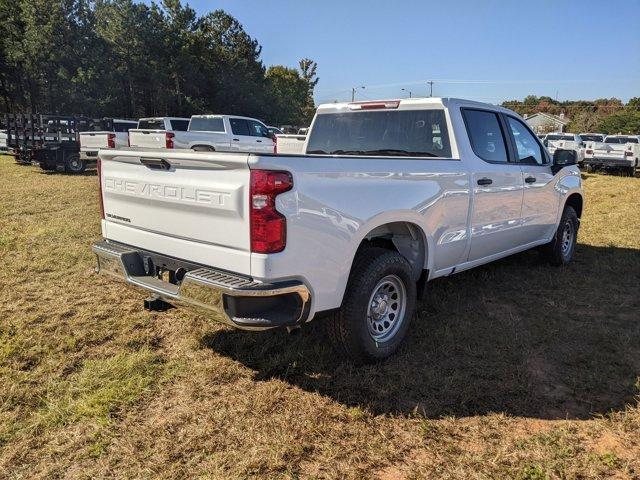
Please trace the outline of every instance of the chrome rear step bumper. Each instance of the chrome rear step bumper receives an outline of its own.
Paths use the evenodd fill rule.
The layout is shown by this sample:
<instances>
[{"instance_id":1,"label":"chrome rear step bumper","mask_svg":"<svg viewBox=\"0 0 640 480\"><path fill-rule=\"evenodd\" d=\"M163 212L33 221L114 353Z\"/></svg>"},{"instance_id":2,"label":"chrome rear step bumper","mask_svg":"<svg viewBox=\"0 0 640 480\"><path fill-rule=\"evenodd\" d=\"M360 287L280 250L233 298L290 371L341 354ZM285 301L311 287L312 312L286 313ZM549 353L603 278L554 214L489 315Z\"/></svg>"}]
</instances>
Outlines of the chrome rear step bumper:
<instances>
[{"instance_id":1,"label":"chrome rear step bumper","mask_svg":"<svg viewBox=\"0 0 640 480\"><path fill-rule=\"evenodd\" d=\"M310 292L303 283L295 281L280 282L272 284L257 282L247 277L207 267L197 266L178 259L171 259L171 264L175 267L184 265L186 272L180 282L172 283L163 280L149 272L149 261L155 258L157 263L168 258L157 254L119 243L103 240L93 244L92 249L97 258L96 272L109 275L152 293L172 305L193 308L207 314L213 320L246 330L262 330L279 327L291 327L299 325L307 320L310 306Z\"/></svg>"}]
</instances>

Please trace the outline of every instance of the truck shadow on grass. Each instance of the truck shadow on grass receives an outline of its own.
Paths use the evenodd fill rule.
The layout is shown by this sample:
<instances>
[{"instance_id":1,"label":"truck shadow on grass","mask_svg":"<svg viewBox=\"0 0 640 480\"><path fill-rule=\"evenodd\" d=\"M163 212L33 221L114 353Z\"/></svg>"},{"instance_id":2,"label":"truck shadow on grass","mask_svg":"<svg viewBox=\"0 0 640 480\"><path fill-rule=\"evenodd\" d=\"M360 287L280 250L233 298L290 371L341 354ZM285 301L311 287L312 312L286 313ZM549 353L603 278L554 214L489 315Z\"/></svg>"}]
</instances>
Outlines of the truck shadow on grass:
<instances>
[{"instance_id":1,"label":"truck shadow on grass","mask_svg":"<svg viewBox=\"0 0 640 480\"><path fill-rule=\"evenodd\" d=\"M394 357L378 365L354 367L337 356L328 344L320 319L293 336L281 331L253 333L221 329L202 338L204 346L230 357L253 369L257 380L279 379L308 391L320 393L346 405L367 409L373 413L411 414L415 411L431 419L447 415L463 416L497 412L545 419L586 418L624 408L625 404L635 404L640 374L640 250L589 246L579 244L574 264L564 268L553 268L543 263L536 252L526 252L483 267L430 283L427 296L420 304L404 346Z\"/></svg>"}]
</instances>

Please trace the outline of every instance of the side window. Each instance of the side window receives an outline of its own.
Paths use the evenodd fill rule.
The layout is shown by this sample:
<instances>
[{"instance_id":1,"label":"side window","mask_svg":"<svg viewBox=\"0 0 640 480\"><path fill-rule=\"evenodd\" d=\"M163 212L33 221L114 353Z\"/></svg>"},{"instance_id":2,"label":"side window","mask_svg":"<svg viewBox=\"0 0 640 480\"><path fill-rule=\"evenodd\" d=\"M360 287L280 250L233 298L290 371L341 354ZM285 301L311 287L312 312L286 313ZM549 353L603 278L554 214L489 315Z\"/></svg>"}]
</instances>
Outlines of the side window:
<instances>
[{"instance_id":1,"label":"side window","mask_svg":"<svg viewBox=\"0 0 640 480\"><path fill-rule=\"evenodd\" d=\"M477 110L463 109L463 114L467 130L474 153L484 160L491 162L502 162L506 163L508 159L505 141L497 114L492 112Z\"/></svg>"},{"instance_id":2,"label":"side window","mask_svg":"<svg viewBox=\"0 0 640 480\"><path fill-rule=\"evenodd\" d=\"M517 151L517 155L519 163L536 164L542 165L546 162L540 146L534 137L526 127L518 120L512 117L507 117L508 123L512 133Z\"/></svg>"},{"instance_id":3,"label":"side window","mask_svg":"<svg viewBox=\"0 0 640 480\"><path fill-rule=\"evenodd\" d=\"M251 135L257 137L269 137L269 131L264 125L259 122L251 120L248 120L249 127Z\"/></svg>"},{"instance_id":4,"label":"side window","mask_svg":"<svg viewBox=\"0 0 640 480\"><path fill-rule=\"evenodd\" d=\"M122 122L114 122L113 127L113 131L116 132L128 132L130 128L131 129L136 128L136 125L134 124Z\"/></svg>"},{"instance_id":5,"label":"side window","mask_svg":"<svg viewBox=\"0 0 640 480\"><path fill-rule=\"evenodd\" d=\"M189 121L187 120L177 120L173 119L169 121L171 122L172 130L177 131L187 131L189 123Z\"/></svg>"},{"instance_id":6,"label":"side window","mask_svg":"<svg viewBox=\"0 0 640 480\"><path fill-rule=\"evenodd\" d=\"M251 134L246 120L237 118L230 118L229 121L234 135L241 135L250 136Z\"/></svg>"}]
</instances>

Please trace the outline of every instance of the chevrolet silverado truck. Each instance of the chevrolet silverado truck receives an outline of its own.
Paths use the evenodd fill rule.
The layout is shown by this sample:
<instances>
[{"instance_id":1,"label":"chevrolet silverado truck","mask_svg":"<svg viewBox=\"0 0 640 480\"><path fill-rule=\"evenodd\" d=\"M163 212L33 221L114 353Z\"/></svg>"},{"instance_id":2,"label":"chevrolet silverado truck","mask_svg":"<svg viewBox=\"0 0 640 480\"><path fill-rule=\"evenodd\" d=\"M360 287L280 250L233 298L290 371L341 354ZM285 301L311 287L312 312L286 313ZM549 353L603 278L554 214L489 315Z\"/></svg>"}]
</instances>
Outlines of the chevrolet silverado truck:
<instances>
[{"instance_id":1,"label":"chevrolet silverado truck","mask_svg":"<svg viewBox=\"0 0 640 480\"><path fill-rule=\"evenodd\" d=\"M585 152L584 165L586 165L588 170L592 172L599 169L610 170L621 170L625 172L630 176L635 177L640 165L640 136L624 135L607 135L603 142L588 142Z\"/></svg>"},{"instance_id":2,"label":"chevrolet silverado truck","mask_svg":"<svg viewBox=\"0 0 640 480\"><path fill-rule=\"evenodd\" d=\"M102 124L107 126L107 130L79 132L80 152L80 161L87 163L96 163L98 152L101 149L121 149L129 146L129 130L136 128L138 124L138 121L118 119L109 119Z\"/></svg>"},{"instance_id":3,"label":"chevrolet silverado truck","mask_svg":"<svg viewBox=\"0 0 640 480\"><path fill-rule=\"evenodd\" d=\"M584 158L584 141L579 135L571 133L548 133L545 137L544 141L551 156L559 149L568 151L576 157L576 164L581 165Z\"/></svg>"},{"instance_id":4,"label":"chevrolet silverado truck","mask_svg":"<svg viewBox=\"0 0 640 480\"><path fill-rule=\"evenodd\" d=\"M193 115L184 129L170 131L165 128L152 129L141 126L137 129L131 131L130 138L131 147L171 149L190 149L196 151L251 152L274 153L274 140L266 125L258 120L252 118L224 115Z\"/></svg>"},{"instance_id":5,"label":"chevrolet silverado truck","mask_svg":"<svg viewBox=\"0 0 640 480\"><path fill-rule=\"evenodd\" d=\"M99 170L102 239L93 245L98 271L124 281L149 293L145 307L160 310L170 305L187 306L204 313L211 319L245 330L296 329L315 318L326 323L328 335L339 350L357 363L376 362L394 353L406 335L419 298L431 280L450 275L538 246L553 265L566 265L573 258L583 207L581 177L573 156L559 152L552 158L519 115L502 107L458 99L430 98L329 104L318 107L302 154L288 155L179 151L100 150Z\"/></svg>"}]
</instances>

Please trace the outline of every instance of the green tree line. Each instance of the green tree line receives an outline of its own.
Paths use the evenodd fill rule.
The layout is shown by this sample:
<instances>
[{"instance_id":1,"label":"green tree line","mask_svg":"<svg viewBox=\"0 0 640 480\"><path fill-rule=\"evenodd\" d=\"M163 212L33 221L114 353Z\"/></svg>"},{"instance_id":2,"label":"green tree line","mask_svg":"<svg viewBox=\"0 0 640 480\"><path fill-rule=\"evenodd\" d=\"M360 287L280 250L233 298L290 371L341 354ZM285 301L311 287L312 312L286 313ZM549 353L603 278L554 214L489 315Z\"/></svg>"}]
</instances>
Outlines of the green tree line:
<instances>
[{"instance_id":1,"label":"green tree line","mask_svg":"<svg viewBox=\"0 0 640 480\"><path fill-rule=\"evenodd\" d=\"M640 97L631 98L625 105L620 99L615 98L590 100L558 101L546 96L536 96L530 95L521 100L512 100L504 102L501 105L515 111L521 115L529 115L540 112L556 115L563 113L570 122L566 131L576 132L596 132L610 134L622 133L629 134L640 134Z\"/></svg>"},{"instance_id":2,"label":"green tree line","mask_svg":"<svg viewBox=\"0 0 640 480\"><path fill-rule=\"evenodd\" d=\"M274 124L307 125L314 109L313 90L318 81L315 62L309 59L301 59L299 69L282 66L265 67L260 58L261 47L234 17L221 10L200 15L179 0L169 0L148 4L127 0L0 0L0 111L69 114L136 118L155 115L188 116L199 113L223 113L253 116Z\"/></svg>"}]
</instances>

